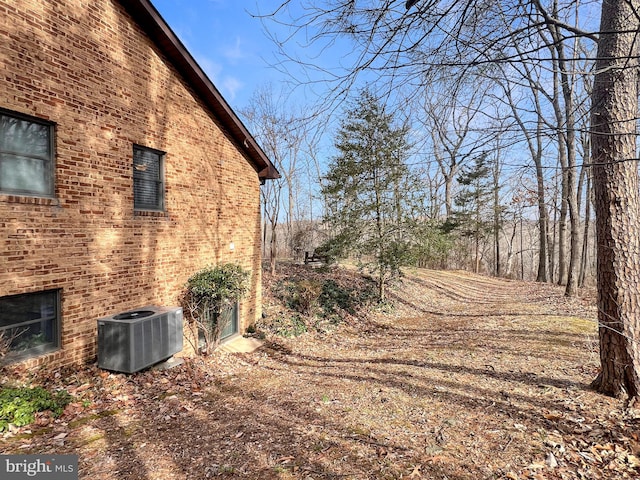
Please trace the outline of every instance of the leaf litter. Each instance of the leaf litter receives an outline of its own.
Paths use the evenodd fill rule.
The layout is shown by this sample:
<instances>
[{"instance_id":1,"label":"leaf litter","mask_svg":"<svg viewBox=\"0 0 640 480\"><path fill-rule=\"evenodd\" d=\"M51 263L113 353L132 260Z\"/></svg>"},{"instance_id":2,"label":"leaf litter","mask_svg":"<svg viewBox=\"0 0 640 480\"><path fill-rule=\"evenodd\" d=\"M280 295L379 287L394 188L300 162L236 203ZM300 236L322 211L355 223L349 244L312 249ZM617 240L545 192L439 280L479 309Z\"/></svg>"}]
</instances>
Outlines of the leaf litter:
<instances>
[{"instance_id":1,"label":"leaf litter","mask_svg":"<svg viewBox=\"0 0 640 480\"><path fill-rule=\"evenodd\" d=\"M0 453L79 454L80 477L98 480L243 478L254 479L627 479L640 478L640 411L625 408L622 402L593 392L587 387L598 371L595 293L587 290L580 298L566 299L557 286L483 277L463 272L412 270L389 292L394 308L350 311L336 328L285 338L267 332L265 346L250 354L215 353L209 357L186 359L184 365L163 371L151 369L134 375L108 373L93 365L28 373L17 367L3 369L3 383L21 381L67 391L75 397L62 416L39 415L34 424L8 431L0 441ZM265 275L264 308L269 316L294 315L271 287L292 276L317 280L328 276L337 284L360 285L356 273L339 269L323 271L291 266L281 267L276 277Z\"/></svg>"}]
</instances>

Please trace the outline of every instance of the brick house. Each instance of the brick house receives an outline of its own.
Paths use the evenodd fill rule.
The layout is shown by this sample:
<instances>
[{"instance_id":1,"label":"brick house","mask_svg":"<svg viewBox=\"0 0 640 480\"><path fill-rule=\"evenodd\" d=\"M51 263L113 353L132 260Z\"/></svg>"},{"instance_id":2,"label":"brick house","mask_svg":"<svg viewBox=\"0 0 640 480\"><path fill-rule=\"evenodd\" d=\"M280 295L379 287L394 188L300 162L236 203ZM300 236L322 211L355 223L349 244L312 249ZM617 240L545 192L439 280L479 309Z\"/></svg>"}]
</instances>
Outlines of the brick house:
<instances>
[{"instance_id":1,"label":"brick house","mask_svg":"<svg viewBox=\"0 0 640 480\"><path fill-rule=\"evenodd\" d=\"M0 257L0 333L13 338L12 355L29 366L44 364L56 366L94 360L96 353L96 319L146 305L177 306L187 278L203 266L232 261L251 271L251 290L239 306L238 331L242 331L261 314L260 183L279 175L257 143L148 0L0 0Z\"/></svg>"}]
</instances>

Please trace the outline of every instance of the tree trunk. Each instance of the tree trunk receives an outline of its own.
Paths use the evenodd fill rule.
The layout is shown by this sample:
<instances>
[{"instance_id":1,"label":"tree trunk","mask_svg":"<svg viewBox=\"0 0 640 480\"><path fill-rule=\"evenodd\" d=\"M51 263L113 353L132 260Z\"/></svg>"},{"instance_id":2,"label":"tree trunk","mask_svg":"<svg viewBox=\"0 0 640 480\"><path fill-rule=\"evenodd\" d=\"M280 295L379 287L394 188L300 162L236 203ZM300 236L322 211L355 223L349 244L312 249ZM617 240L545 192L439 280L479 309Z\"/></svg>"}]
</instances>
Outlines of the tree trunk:
<instances>
[{"instance_id":1,"label":"tree trunk","mask_svg":"<svg viewBox=\"0 0 640 480\"><path fill-rule=\"evenodd\" d=\"M517 232L517 222L516 215L514 214L511 237L507 243L507 252L506 267L505 274L506 278L512 278L513 261L515 257L514 252L513 246L514 242Z\"/></svg>"},{"instance_id":2,"label":"tree trunk","mask_svg":"<svg viewBox=\"0 0 640 480\"><path fill-rule=\"evenodd\" d=\"M631 401L637 399L640 393L640 348L638 342L640 331L640 206L638 190L638 167L636 161L636 122L638 107L638 34L640 23L637 13L640 7L640 0L603 0L600 33L592 100L592 149L598 253L597 279L598 289L598 311L601 372L591 385L603 393L618 397L627 395Z\"/></svg>"},{"instance_id":3,"label":"tree trunk","mask_svg":"<svg viewBox=\"0 0 640 480\"><path fill-rule=\"evenodd\" d=\"M453 213L452 187L454 176L453 170L450 174L443 174L444 181L445 187L445 214L447 219L451 218Z\"/></svg>"},{"instance_id":4,"label":"tree trunk","mask_svg":"<svg viewBox=\"0 0 640 480\"><path fill-rule=\"evenodd\" d=\"M500 239L499 235L500 231L500 223L498 218L494 223L494 234L495 256L495 277L501 277L500 261L500 257L501 253L500 248Z\"/></svg>"},{"instance_id":5,"label":"tree trunk","mask_svg":"<svg viewBox=\"0 0 640 480\"><path fill-rule=\"evenodd\" d=\"M589 234L591 210L591 175L589 170L587 168L586 173L585 202L585 217L583 233L583 243L581 255L580 272L579 270L578 286L583 287L585 282L587 266L589 257L588 251L589 249Z\"/></svg>"},{"instance_id":6,"label":"tree trunk","mask_svg":"<svg viewBox=\"0 0 640 480\"><path fill-rule=\"evenodd\" d=\"M474 273L479 273L480 258L479 251L479 242L480 244L479 232L476 232L474 246Z\"/></svg>"},{"instance_id":7,"label":"tree trunk","mask_svg":"<svg viewBox=\"0 0 640 480\"><path fill-rule=\"evenodd\" d=\"M500 194L500 159L497 155L493 169L493 200L494 226L493 224L494 234L495 270L495 276L499 278L501 274L500 263L500 243L501 217Z\"/></svg>"},{"instance_id":8,"label":"tree trunk","mask_svg":"<svg viewBox=\"0 0 640 480\"><path fill-rule=\"evenodd\" d=\"M563 141L559 141L559 153L562 171L561 178L560 207L558 223L558 235L557 239L558 245L557 258L558 274L557 285L565 285L567 277L567 265L566 248L568 208L567 195L566 197L568 178L568 171L566 165L566 152Z\"/></svg>"},{"instance_id":9,"label":"tree trunk","mask_svg":"<svg viewBox=\"0 0 640 480\"><path fill-rule=\"evenodd\" d=\"M556 177L554 188L554 192L551 205L553 206L553 216L552 227L548 232L548 239L547 243L549 259L548 263L549 269L549 274L548 278L550 283L555 283L557 275L557 254L556 256L557 242L558 208L557 209L558 197L558 182Z\"/></svg>"},{"instance_id":10,"label":"tree trunk","mask_svg":"<svg viewBox=\"0 0 640 480\"><path fill-rule=\"evenodd\" d=\"M539 147L534 157L536 172L537 198L537 203L539 218L539 249L538 264L536 282L548 282L548 263L547 258L549 221L545 195L544 176L542 162L542 148ZM540 134L537 141L540 143Z\"/></svg>"},{"instance_id":11,"label":"tree trunk","mask_svg":"<svg viewBox=\"0 0 640 480\"><path fill-rule=\"evenodd\" d=\"M566 188L565 193L569 213L570 233L570 247L565 296L574 296L577 291L577 271L579 256L580 238L579 223L580 215L577 198L576 189L576 145L574 103L573 83L572 76L567 73L567 61L561 43L557 41L558 59L561 70L562 90L564 99L566 131L564 137L566 144Z\"/></svg>"},{"instance_id":12,"label":"tree trunk","mask_svg":"<svg viewBox=\"0 0 640 480\"><path fill-rule=\"evenodd\" d=\"M276 225L272 223L271 228L272 228L270 240L270 258L269 256L270 264L270 273L273 277L276 272L277 247L276 229Z\"/></svg>"},{"instance_id":13,"label":"tree trunk","mask_svg":"<svg viewBox=\"0 0 640 480\"><path fill-rule=\"evenodd\" d=\"M288 179L288 207L287 224L287 228L286 245L288 250L288 254L291 258L293 255L293 224L295 215L294 212L294 203L298 203L294 201L294 194L293 190L294 186L292 181Z\"/></svg>"}]
</instances>

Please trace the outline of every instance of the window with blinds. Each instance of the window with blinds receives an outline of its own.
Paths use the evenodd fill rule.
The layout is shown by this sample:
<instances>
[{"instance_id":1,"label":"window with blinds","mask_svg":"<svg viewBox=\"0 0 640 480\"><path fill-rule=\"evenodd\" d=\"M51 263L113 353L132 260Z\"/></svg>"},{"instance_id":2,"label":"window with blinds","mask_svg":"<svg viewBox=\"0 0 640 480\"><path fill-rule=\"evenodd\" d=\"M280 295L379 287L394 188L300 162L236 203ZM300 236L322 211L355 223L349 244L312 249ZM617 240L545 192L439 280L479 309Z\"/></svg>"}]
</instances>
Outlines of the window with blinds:
<instances>
[{"instance_id":1,"label":"window with blinds","mask_svg":"<svg viewBox=\"0 0 640 480\"><path fill-rule=\"evenodd\" d=\"M134 208L140 210L155 210L160 211L164 210L164 183L163 166L164 152L134 144L133 151L133 177L134 199Z\"/></svg>"}]
</instances>

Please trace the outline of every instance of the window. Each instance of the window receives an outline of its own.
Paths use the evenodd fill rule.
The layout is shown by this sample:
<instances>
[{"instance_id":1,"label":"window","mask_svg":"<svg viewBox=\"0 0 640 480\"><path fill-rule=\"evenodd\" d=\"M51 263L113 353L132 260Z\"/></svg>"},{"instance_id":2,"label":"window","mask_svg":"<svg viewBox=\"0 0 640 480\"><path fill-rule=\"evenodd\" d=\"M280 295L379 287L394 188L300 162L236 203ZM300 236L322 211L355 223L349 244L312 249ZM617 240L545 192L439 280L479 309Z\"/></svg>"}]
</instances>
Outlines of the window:
<instances>
[{"instance_id":1,"label":"window","mask_svg":"<svg viewBox=\"0 0 640 480\"><path fill-rule=\"evenodd\" d=\"M54 197L54 173L53 149L54 128L52 123L0 109L0 193L45 196Z\"/></svg>"},{"instance_id":2,"label":"window","mask_svg":"<svg viewBox=\"0 0 640 480\"><path fill-rule=\"evenodd\" d=\"M159 151L134 144L133 151L133 176L134 198L134 208L142 210L158 210L160 211L164 209L164 191L163 164L164 152Z\"/></svg>"},{"instance_id":3,"label":"window","mask_svg":"<svg viewBox=\"0 0 640 480\"><path fill-rule=\"evenodd\" d=\"M60 343L59 332L60 317L59 312L59 290L51 290L42 292L0 297L0 352L7 353L8 360L15 360L44 353L58 348Z\"/></svg>"},{"instance_id":4,"label":"window","mask_svg":"<svg viewBox=\"0 0 640 480\"><path fill-rule=\"evenodd\" d=\"M198 333L198 345L200 349L207 348L207 342L224 341L239 333L239 306L237 302L234 305L225 307L218 318L212 318L208 315L203 321L199 328Z\"/></svg>"}]
</instances>

